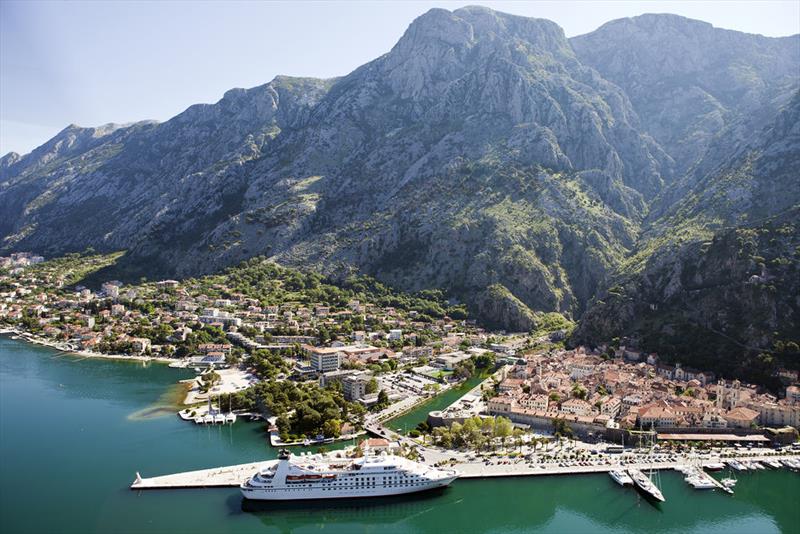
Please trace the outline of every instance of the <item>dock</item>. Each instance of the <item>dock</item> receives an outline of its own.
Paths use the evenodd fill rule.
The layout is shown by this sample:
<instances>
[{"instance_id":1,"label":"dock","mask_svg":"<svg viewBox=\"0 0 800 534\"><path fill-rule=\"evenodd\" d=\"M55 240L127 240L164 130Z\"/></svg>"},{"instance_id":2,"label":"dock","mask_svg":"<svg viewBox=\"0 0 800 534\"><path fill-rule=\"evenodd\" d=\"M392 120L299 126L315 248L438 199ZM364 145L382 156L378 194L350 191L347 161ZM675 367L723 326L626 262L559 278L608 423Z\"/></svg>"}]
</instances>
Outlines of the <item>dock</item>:
<instances>
[{"instance_id":1,"label":"dock","mask_svg":"<svg viewBox=\"0 0 800 534\"><path fill-rule=\"evenodd\" d=\"M486 464L482 462L469 462L457 464L454 468L458 471L461 479L474 479L504 477L549 476L606 473L612 470L635 468L643 471L656 470L673 470L678 463L672 462L651 463L641 462L621 464L617 463L583 466L579 465L557 466L559 465L519 462L512 462L508 464ZM278 460L265 460L260 462L256 462L143 478L138 473L130 488L134 490L155 489L202 488L225 487L237 487L262 467L274 464ZM698 463L702 466L719 460L710 459ZM761 457L748 457L748 459L759 461Z\"/></svg>"},{"instance_id":2,"label":"dock","mask_svg":"<svg viewBox=\"0 0 800 534\"><path fill-rule=\"evenodd\" d=\"M262 467L275 463L278 460L267 460L256 462L191 471L152 477L143 479L137 472L136 478L129 488L133 490L156 489L172 489L230 487L237 487L245 480L250 477Z\"/></svg>"}]
</instances>

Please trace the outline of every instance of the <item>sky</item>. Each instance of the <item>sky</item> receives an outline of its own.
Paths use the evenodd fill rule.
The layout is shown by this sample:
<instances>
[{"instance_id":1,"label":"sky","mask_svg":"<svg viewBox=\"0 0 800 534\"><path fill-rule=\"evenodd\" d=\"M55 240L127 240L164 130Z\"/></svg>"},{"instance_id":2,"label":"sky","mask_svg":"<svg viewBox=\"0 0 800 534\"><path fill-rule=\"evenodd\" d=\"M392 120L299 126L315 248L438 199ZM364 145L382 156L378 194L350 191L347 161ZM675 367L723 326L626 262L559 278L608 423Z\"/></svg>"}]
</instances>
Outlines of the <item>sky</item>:
<instances>
[{"instance_id":1,"label":"sky","mask_svg":"<svg viewBox=\"0 0 800 534\"><path fill-rule=\"evenodd\" d=\"M478 4L513 14L551 19L561 25L568 37L590 32L609 20L647 13L673 13L709 22L718 27L771 36L800 34L800 0L729 1L725 0L641 1L568 0L455 2L441 1L230 1L76 1L0 0L0 155L13 151L25 154L70 124L94 126L111 122L124 123L147 119L166 120L195 103L216 102L229 88L258 86L279 74L322 77L340 76L389 51L413 20L433 6L453 10L465 5Z\"/></svg>"}]
</instances>

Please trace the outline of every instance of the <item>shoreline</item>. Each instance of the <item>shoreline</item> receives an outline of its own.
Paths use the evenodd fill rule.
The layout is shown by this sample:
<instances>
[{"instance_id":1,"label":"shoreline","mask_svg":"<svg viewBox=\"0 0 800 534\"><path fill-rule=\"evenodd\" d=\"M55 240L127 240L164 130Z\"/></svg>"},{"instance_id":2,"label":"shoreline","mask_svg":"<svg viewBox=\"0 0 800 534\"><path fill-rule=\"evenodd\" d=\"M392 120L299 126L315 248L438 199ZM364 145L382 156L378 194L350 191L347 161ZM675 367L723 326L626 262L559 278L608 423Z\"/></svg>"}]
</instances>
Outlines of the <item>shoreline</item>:
<instances>
[{"instance_id":1,"label":"shoreline","mask_svg":"<svg viewBox=\"0 0 800 534\"><path fill-rule=\"evenodd\" d=\"M18 340L26 342L35 345L47 347L71 356L86 358L129 361L154 362L156 363L169 364L180 360L170 358L141 355L108 354L89 351L76 350L62 346L59 343L40 338L30 333L13 328L0 329L0 335L12 337L16 336Z\"/></svg>"},{"instance_id":2,"label":"shoreline","mask_svg":"<svg viewBox=\"0 0 800 534\"><path fill-rule=\"evenodd\" d=\"M243 479L266 465L274 465L279 460L271 459L262 461L167 474L150 477L143 477L137 472L136 478L130 486L130 490L153 489L176 489L222 487L238 487ZM509 469L495 469L491 466L482 466L476 470L463 470L464 466L453 466L459 473L458 480L479 480L503 478L517 478L580 475L596 475L603 474L615 469L630 469L670 471L681 465L680 461L690 459L682 458L677 461L672 461L655 464L644 461L625 464L610 462L604 465L588 466L577 466L539 465L535 469L524 466L509 466ZM739 455L740 458L757 461L772 458L777 456L800 459L800 455L790 453L783 455L767 454ZM314 455L320 458L330 458L330 453ZM717 459L707 459L700 463L704 466Z\"/></svg>"}]
</instances>

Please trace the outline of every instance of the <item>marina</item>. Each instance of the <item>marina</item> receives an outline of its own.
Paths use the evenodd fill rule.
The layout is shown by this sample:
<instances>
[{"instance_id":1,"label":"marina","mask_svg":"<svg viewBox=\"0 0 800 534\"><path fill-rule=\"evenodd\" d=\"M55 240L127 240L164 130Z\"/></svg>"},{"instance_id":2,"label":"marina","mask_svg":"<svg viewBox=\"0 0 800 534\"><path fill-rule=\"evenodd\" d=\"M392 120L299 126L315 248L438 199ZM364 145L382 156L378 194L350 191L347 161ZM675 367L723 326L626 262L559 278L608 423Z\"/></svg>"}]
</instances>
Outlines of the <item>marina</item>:
<instances>
[{"instance_id":1,"label":"marina","mask_svg":"<svg viewBox=\"0 0 800 534\"><path fill-rule=\"evenodd\" d=\"M605 473L611 474L621 472L634 483L638 480L643 483L649 493L652 489L644 481L642 477L650 479L645 473L651 471L677 470L680 465L673 462L652 463L648 462L626 465L605 463L596 465L534 465L517 463L509 464L502 463L489 465L475 462L455 465L455 469L460 479L474 479L508 477L527 477ZM132 490L216 487L238 487L244 479L256 472L259 468L272 465L276 461L266 461L219 467L144 478L138 472L134 481L130 486ZM717 465L718 461L699 462L697 467L691 467L692 472L697 472L700 466L707 464ZM700 470L705 480L711 477ZM800 461L800 456L789 460ZM724 490L723 486L719 484L714 486ZM626 485L619 482L611 475L617 484ZM662 501L663 496L655 498ZM314 459L322 458L315 455Z\"/></svg>"},{"instance_id":2,"label":"marina","mask_svg":"<svg viewBox=\"0 0 800 534\"><path fill-rule=\"evenodd\" d=\"M606 474L610 467L522 467L523 462L486 466L482 460L456 467L465 475L441 492L383 498L361 503L326 501L272 506L243 499L237 486L264 463L274 459L277 452L266 444L262 426L241 417L235 425L192 425L175 418L175 410L164 410L161 416L142 418L133 414L149 412L177 378L189 377L192 371L126 361L79 359L5 338L0 340L0 422L4 483L16 490L0 492L0 526L4 532L54 532L69 524L69 532L152 532L193 533L318 531L346 534L368 531L441 532L487 532L502 528L517 532L575 532L648 534L657 526L670 531L694 534L711 532L775 534L796 529L796 504L800 489L800 477L788 468L746 472L740 476L733 497L718 491L697 491L686 484L678 472L661 470L661 490L667 500L657 509L634 491L625 491ZM47 475L71 483L53 486L46 514L41 512L41 501L30 497ZM154 491L132 491L128 489L138 469L153 486ZM505 476L512 471L574 471L568 476ZM192 474L182 479L149 476L177 472ZM9 398L26 405L26 411L10 409ZM239 473L206 466L243 466ZM154 490L165 482L185 490ZM86 416L79 426L71 416L78 411ZM490 470L498 476L469 477ZM425 461L439 461L426 449ZM58 435L58 448L51 447L53 436Z\"/></svg>"}]
</instances>

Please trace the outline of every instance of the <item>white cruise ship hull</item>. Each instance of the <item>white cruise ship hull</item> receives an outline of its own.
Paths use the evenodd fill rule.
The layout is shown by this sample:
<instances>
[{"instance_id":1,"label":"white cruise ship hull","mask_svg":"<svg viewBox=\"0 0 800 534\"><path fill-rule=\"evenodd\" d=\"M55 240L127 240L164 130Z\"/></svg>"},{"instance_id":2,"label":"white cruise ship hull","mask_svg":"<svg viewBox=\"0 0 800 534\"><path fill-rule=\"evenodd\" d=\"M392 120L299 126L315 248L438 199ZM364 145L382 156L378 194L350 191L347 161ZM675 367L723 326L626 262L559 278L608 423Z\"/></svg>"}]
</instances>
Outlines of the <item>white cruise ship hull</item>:
<instances>
[{"instance_id":1,"label":"white cruise ship hull","mask_svg":"<svg viewBox=\"0 0 800 534\"><path fill-rule=\"evenodd\" d=\"M351 489L343 488L324 488L324 482L318 483L319 487L277 487L273 488L253 487L244 484L239 487L244 498L252 500L274 501L289 500L307 500L384 497L411 494L449 486L458 477L451 477L404 487L359 487Z\"/></svg>"}]
</instances>

